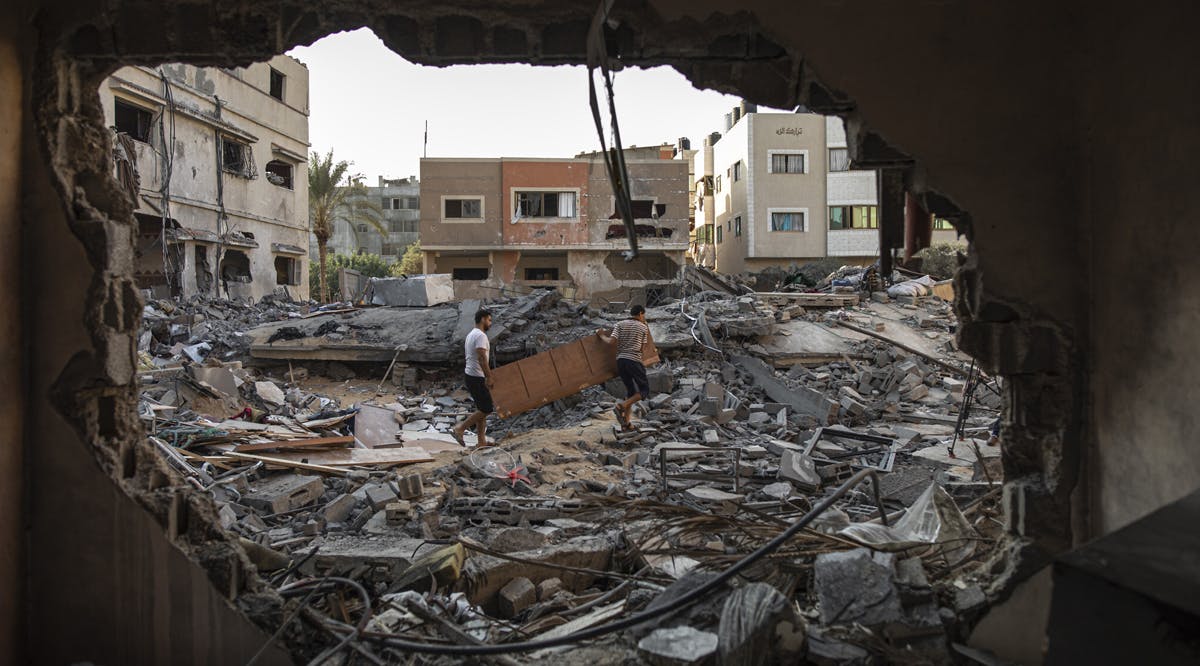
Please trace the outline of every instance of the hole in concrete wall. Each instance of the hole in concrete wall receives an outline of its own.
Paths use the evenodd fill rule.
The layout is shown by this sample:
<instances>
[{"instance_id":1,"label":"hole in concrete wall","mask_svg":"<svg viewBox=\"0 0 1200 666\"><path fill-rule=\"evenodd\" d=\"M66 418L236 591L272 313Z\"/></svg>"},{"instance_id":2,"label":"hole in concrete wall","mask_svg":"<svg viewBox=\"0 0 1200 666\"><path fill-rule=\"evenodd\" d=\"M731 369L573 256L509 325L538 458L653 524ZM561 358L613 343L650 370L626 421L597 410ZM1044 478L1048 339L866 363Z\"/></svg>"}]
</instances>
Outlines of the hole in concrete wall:
<instances>
[{"instance_id":1,"label":"hole in concrete wall","mask_svg":"<svg viewBox=\"0 0 1200 666\"><path fill-rule=\"evenodd\" d=\"M250 259L244 252L237 250L225 250L221 263L220 271L223 282L250 283L252 279Z\"/></svg>"},{"instance_id":2,"label":"hole in concrete wall","mask_svg":"<svg viewBox=\"0 0 1200 666\"><path fill-rule=\"evenodd\" d=\"M605 260L605 264L616 278L626 280L672 280L677 278L680 265L663 253L644 252L632 261L627 261L618 255L610 255Z\"/></svg>"}]
</instances>

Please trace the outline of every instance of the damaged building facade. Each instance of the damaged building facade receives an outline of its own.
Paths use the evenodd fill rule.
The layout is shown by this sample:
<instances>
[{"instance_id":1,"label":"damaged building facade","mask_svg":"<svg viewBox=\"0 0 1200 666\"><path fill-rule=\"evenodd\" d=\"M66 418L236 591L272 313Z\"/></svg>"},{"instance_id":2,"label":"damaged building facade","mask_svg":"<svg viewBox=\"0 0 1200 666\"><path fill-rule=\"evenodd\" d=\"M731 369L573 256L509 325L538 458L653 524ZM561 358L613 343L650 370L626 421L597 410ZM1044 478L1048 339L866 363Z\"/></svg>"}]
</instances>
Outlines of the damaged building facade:
<instances>
[{"instance_id":1,"label":"damaged building facade","mask_svg":"<svg viewBox=\"0 0 1200 666\"><path fill-rule=\"evenodd\" d=\"M640 255L629 262L621 255L628 247L626 228L616 214L613 192L600 156L565 159L532 158L422 158L421 237L426 273L451 273L458 297L488 297L506 290L517 291L554 286L571 297L628 300L632 290L662 289L677 279L689 243L687 163L672 159L672 147L650 149L660 157L627 157Z\"/></svg>"},{"instance_id":2,"label":"damaged building facade","mask_svg":"<svg viewBox=\"0 0 1200 666\"><path fill-rule=\"evenodd\" d=\"M134 203L137 223L136 278L139 287L158 297L204 295L258 299L284 286L292 297L307 298L307 223L308 71L302 63L288 56L277 56L268 62L235 68L206 68L183 64L123 67L104 80L98 90L105 123L112 131L115 173Z\"/></svg>"},{"instance_id":3,"label":"damaged building facade","mask_svg":"<svg viewBox=\"0 0 1200 666\"><path fill-rule=\"evenodd\" d=\"M360 194L350 196L334 213L333 233L327 246L331 254L378 254L389 264L398 261L408 247L420 240L420 180L415 175L391 180L379 175L377 186L365 187ZM375 217L383 226L387 233L382 235L375 226L362 219L363 214ZM310 234L310 259L315 262L317 255L316 237ZM370 201L374 206L363 205L364 200Z\"/></svg>"}]
</instances>

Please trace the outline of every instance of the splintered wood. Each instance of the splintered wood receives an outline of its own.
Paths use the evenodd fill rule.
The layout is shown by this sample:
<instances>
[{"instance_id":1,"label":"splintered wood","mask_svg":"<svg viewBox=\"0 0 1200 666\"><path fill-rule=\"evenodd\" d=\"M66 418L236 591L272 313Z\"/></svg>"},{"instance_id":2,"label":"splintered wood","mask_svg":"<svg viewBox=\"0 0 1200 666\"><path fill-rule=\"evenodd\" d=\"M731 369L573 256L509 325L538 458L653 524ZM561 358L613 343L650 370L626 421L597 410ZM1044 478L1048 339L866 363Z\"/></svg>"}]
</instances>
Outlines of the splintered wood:
<instances>
[{"instance_id":1,"label":"splintered wood","mask_svg":"<svg viewBox=\"0 0 1200 666\"><path fill-rule=\"evenodd\" d=\"M497 415L506 418L575 394L591 386L602 383L617 376L615 348L601 340L598 335L594 334L516 362L499 367L493 372L495 382L492 391ZM659 362L658 352L652 340L648 339L643 349L643 363L649 367Z\"/></svg>"}]
</instances>

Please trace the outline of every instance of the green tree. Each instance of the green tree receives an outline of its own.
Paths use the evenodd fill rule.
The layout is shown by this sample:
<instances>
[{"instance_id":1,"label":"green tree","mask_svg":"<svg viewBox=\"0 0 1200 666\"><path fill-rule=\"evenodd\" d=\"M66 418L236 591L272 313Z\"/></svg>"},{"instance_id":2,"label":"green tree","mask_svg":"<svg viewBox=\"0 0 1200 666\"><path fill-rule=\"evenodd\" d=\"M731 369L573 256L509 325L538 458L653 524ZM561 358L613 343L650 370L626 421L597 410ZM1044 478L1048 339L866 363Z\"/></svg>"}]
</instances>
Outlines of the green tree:
<instances>
[{"instance_id":1,"label":"green tree","mask_svg":"<svg viewBox=\"0 0 1200 666\"><path fill-rule=\"evenodd\" d=\"M343 160L335 162L331 148L324 156L317 153L311 155L308 169L310 220L311 230L318 241L319 285L319 297L322 302L330 302L327 278L327 246L337 220L345 220L355 228L357 222L367 222L383 235L388 232L382 223L382 212L378 204L369 199L358 175L348 173L352 162Z\"/></svg>"},{"instance_id":2,"label":"green tree","mask_svg":"<svg viewBox=\"0 0 1200 666\"><path fill-rule=\"evenodd\" d=\"M392 265L391 272L392 276L413 275L423 273L423 255L421 249L420 242L416 241L408 246L402 254L400 260Z\"/></svg>"},{"instance_id":3,"label":"green tree","mask_svg":"<svg viewBox=\"0 0 1200 666\"><path fill-rule=\"evenodd\" d=\"M916 256L922 258L921 270L938 280L952 279L958 267L960 251L964 249L961 245L953 243L936 243L918 252Z\"/></svg>"},{"instance_id":4,"label":"green tree","mask_svg":"<svg viewBox=\"0 0 1200 666\"><path fill-rule=\"evenodd\" d=\"M381 255L364 253L354 255L334 254L328 257L324 276L319 275L316 271L310 272L310 291L315 292L320 286L322 282L330 289L331 293L340 293L340 287L338 276L338 270L343 267L357 271L366 277L388 277L390 267Z\"/></svg>"}]
</instances>

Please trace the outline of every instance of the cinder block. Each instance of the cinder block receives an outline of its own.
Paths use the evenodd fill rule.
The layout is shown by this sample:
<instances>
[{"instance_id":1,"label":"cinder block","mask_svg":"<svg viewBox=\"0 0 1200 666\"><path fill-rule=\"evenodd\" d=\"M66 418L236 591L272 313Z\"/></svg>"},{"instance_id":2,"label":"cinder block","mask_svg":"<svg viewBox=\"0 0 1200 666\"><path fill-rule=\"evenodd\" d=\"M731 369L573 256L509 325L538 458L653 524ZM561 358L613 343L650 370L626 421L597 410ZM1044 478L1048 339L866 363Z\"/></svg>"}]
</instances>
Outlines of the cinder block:
<instances>
[{"instance_id":1,"label":"cinder block","mask_svg":"<svg viewBox=\"0 0 1200 666\"><path fill-rule=\"evenodd\" d=\"M524 577L520 577L512 580L499 591L498 604L501 617L507 619L514 618L535 602L537 597L537 592L535 587L529 579Z\"/></svg>"},{"instance_id":2,"label":"cinder block","mask_svg":"<svg viewBox=\"0 0 1200 666\"><path fill-rule=\"evenodd\" d=\"M324 506L323 515L327 522L336 523L343 523L349 518L356 504L356 500L352 495L346 494L342 494Z\"/></svg>"},{"instance_id":3,"label":"cinder block","mask_svg":"<svg viewBox=\"0 0 1200 666\"><path fill-rule=\"evenodd\" d=\"M423 480L421 475L419 473L403 476L398 480L399 494L400 499L407 500L415 499L423 496Z\"/></svg>"},{"instance_id":4,"label":"cinder block","mask_svg":"<svg viewBox=\"0 0 1200 666\"><path fill-rule=\"evenodd\" d=\"M387 504L396 500L397 496L389 486L380 484L372 484L364 488L366 499L373 509L377 511L384 508Z\"/></svg>"},{"instance_id":5,"label":"cinder block","mask_svg":"<svg viewBox=\"0 0 1200 666\"><path fill-rule=\"evenodd\" d=\"M322 479L316 476L304 476L293 474L285 474L272 477L254 484L254 490L242 498L244 504L261 511L274 514L288 511L308 504L320 498L324 491L324 485Z\"/></svg>"},{"instance_id":6,"label":"cinder block","mask_svg":"<svg viewBox=\"0 0 1200 666\"><path fill-rule=\"evenodd\" d=\"M393 526L403 525L408 522L411 510L411 506L410 502L402 500L388 503L385 508L386 514L386 521L388 525Z\"/></svg>"}]
</instances>

